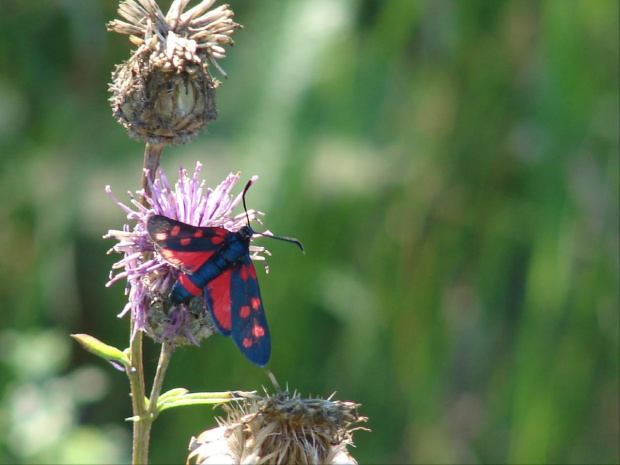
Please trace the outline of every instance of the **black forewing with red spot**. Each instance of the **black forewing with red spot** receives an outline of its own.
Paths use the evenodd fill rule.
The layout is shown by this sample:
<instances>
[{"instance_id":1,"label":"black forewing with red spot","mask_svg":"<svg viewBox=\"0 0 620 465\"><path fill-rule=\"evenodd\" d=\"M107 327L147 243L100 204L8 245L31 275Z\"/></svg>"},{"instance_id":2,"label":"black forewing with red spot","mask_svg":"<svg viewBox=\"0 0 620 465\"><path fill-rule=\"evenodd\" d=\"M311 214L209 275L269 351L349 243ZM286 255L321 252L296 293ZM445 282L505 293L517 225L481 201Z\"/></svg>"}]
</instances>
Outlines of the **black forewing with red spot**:
<instances>
[{"instance_id":1,"label":"black forewing with red spot","mask_svg":"<svg viewBox=\"0 0 620 465\"><path fill-rule=\"evenodd\" d=\"M205 299L218 328L226 336L231 335L236 345L248 360L258 366L264 366L269 362L271 349L270 336L264 311L255 269L248 254L239 265L232 268L208 283L205 289Z\"/></svg>"},{"instance_id":2,"label":"black forewing with red spot","mask_svg":"<svg viewBox=\"0 0 620 465\"><path fill-rule=\"evenodd\" d=\"M186 272L193 273L209 259L227 240L232 233L224 228L214 227L196 227L159 215L155 215L150 217L147 223L147 231L150 238L157 247L161 256L172 265Z\"/></svg>"}]
</instances>

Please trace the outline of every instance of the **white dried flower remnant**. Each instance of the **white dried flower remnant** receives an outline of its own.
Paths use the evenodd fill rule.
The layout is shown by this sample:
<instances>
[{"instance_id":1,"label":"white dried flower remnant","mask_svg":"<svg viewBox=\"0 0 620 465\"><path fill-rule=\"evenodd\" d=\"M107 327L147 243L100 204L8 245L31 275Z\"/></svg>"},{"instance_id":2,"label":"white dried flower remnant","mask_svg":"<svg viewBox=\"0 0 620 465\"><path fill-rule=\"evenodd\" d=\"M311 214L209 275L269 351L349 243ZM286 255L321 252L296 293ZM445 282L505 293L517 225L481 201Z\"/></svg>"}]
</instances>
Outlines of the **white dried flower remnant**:
<instances>
[{"instance_id":1,"label":"white dried flower remnant","mask_svg":"<svg viewBox=\"0 0 620 465\"><path fill-rule=\"evenodd\" d=\"M347 446L352 445L352 432L357 429L366 429L359 427L352 428L353 424L367 421L366 417L360 416L357 411L359 404L328 399L303 399L297 394L291 395L285 392L278 395L246 399L242 405L236 408L231 404L222 405L228 414L226 419L218 418L219 427L208 430L191 440L188 464L193 460L196 465L217 463L236 464L290 464L294 463L319 464L357 464L356 460L348 453Z\"/></svg>"},{"instance_id":2,"label":"white dried flower remnant","mask_svg":"<svg viewBox=\"0 0 620 465\"><path fill-rule=\"evenodd\" d=\"M204 0L184 13L190 0L174 0L168 12L165 16L154 0L125 0L120 3L118 14L127 21L115 20L107 24L109 31L130 35L131 42L138 46L130 58L116 69L110 89L113 95L110 100L115 116L127 129L131 137L154 144L174 144L190 142L212 120L216 119L215 90L219 82L210 75L209 63L226 75L216 60L225 58L224 45L234 45L231 35L241 26L233 21L233 13L226 4L209 11L215 0Z\"/></svg>"}]
</instances>

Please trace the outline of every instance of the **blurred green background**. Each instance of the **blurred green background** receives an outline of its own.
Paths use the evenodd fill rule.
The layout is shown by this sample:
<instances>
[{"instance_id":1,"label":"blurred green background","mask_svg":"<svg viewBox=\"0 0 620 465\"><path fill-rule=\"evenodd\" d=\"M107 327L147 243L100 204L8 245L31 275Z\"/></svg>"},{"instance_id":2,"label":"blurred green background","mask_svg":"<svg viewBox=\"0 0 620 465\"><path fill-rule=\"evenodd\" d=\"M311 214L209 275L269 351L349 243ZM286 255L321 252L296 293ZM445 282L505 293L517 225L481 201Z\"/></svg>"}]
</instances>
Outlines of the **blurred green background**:
<instances>
[{"instance_id":1,"label":"blurred green background","mask_svg":"<svg viewBox=\"0 0 620 465\"><path fill-rule=\"evenodd\" d=\"M361 463L619 463L619 3L614 0L425 0L237 0L231 3L245 29L235 34L236 45L222 63L229 75L217 93L220 118L192 144L165 149L163 165L171 179L180 165L192 169L200 159L207 184L214 186L230 171L261 177L248 196L249 207L266 211L265 226L277 234L298 237L307 249L305 257L286 244L260 242L271 249L270 274L259 276L273 341L271 368L279 380L304 393L360 402L373 433L356 432L353 454ZM101 235L124 224L125 216L103 191L108 183L122 202L139 187L143 145L131 140L111 116L106 87L114 66L130 56L128 38L106 33L104 23L117 17L113 0L0 0L0 463L112 463L130 460L130 410L127 377L76 346L69 333L88 333L121 348L127 347L128 320L116 318L124 304L123 284L104 288L114 257L105 254L114 243ZM229 340L218 336L175 353L164 388L181 386L194 390L258 389L271 384L262 370L247 363ZM153 426L151 463L183 463L190 436L215 425L210 407L166 411ZM152 377L159 350L147 343L147 377Z\"/></svg>"}]
</instances>

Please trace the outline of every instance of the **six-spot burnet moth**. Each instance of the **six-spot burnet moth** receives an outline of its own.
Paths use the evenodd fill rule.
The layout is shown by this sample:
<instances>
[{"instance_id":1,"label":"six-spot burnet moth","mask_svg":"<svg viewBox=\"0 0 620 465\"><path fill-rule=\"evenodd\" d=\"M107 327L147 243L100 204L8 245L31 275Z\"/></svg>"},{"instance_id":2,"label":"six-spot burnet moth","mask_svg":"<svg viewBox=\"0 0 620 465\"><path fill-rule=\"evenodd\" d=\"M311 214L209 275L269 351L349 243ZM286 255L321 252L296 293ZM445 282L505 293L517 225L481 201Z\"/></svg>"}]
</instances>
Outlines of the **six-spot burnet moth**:
<instances>
[{"instance_id":1,"label":"six-spot burnet moth","mask_svg":"<svg viewBox=\"0 0 620 465\"><path fill-rule=\"evenodd\" d=\"M203 292L206 304L220 333L226 336L231 336L237 346L248 360L258 366L265 366L269 361L271 349L270 337L255 269L249 254L250 240L253 234L262 235L251 228L245 200L245 194L252 183L249 181L244 190L242 196L248 224L236 232L219 227L197 227L160 215L151 216L147 223L148 234L160 255L171 265L183 271L169 294L172 304L183 304ZM267 237L294 243L304 252L303 245L297 239L265 235Z\"/></svg>"}]
</instances>

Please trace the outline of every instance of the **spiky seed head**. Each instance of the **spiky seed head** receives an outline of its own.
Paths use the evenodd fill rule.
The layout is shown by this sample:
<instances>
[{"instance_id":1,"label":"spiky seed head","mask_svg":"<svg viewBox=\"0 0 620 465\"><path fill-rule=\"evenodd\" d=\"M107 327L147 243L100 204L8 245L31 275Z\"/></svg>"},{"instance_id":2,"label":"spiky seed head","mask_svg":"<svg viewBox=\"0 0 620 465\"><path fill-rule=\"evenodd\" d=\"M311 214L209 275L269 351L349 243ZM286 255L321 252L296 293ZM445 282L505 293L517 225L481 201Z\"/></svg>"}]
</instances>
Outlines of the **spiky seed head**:
<instances>
[{"instance_id":1,"label":"spiky seed head","mask_svg":"<svg viewBox=\"0 0 620 465\"><path fill-rule=\"evenodd\" d=\"M219 427L208 430L193 438L190 444L190 453L187 463L193 460L196 465L211 463L251 464L294 463L337 464L358 464L348 451L347 446L352 444L352 432L360 427L351 427L356 423L368 420L358 414L359 404L328 399L303 399L296 393L291 395L285 392L273 396L257 397L246 399L243 404L236 406L229 404L223 406L227 414L226 419L218 418Z\"/></svg>"}]
</instances>

